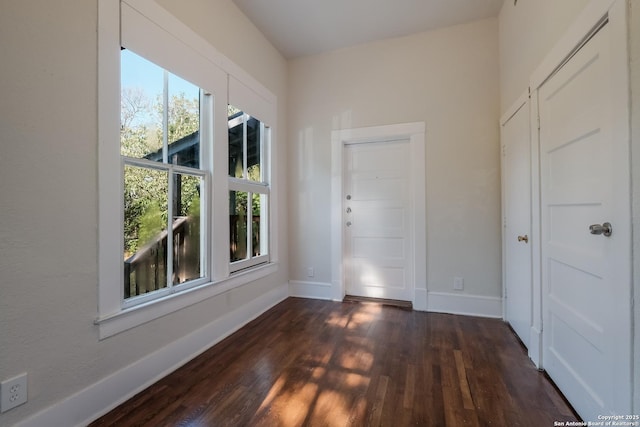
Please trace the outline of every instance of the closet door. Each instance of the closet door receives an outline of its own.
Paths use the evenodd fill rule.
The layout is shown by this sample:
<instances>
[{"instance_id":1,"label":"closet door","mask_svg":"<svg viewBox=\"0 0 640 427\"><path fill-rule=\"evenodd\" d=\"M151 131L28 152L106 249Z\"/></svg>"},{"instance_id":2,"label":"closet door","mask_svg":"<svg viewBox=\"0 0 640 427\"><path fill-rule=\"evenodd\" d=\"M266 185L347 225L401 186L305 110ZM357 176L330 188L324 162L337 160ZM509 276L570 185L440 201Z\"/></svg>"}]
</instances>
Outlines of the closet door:
<instances>
[{"instance_id":1,"label":"closet door","mask_svg":"<svg viewBox=\"0 0 640 427\"><path fill-rule=\"evenodd\" d=\"M628 139L621 137L628 122L622 116L624 112L624 98L617 89L620 84L615 72L618 65L614 52L621 47L613 42L611 23L605 23L575 54L540 87L538 94L540 125L542 272L544 318L543 343L543 361L545 369L584 420L597 420L598 415L613 413L626 414L630 411L631 352L630 343L630 232Z\"/></svg>"},{"instance_id":2,"label":"closet door","mask_svg":"<svg viewBox=\"0 0 640 427\"><path fill-rule=\"evenodd\" d=\"M532 255L530 242L531 236L531 157L529 104L528 96L524 96L514 107L515 112L503 121L501 131L502 148L504 225L503 240L505 319L511 326L525 346L529 347L530 333L532 322Z\"/></svg>"}]
</instances>

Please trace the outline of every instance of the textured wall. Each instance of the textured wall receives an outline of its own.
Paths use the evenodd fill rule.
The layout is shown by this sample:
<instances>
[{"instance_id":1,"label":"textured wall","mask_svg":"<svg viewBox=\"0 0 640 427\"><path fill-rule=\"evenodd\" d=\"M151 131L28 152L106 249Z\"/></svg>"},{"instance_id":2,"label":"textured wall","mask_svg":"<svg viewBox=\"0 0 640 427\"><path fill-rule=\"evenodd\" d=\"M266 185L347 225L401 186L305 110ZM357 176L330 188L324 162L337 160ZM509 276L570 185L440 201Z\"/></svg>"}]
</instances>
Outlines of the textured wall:
<instances>
[{"instance_id":1,"label":"textured wall","mask_svg":"<svg viewBox=\"0 0 640 427\"><path fill-rule=\"evenodd\" d=\"M292 280L331 282L330 248L331 130L420 121L426 122L427 271L429 291L452 291L453 276L465 277L465 294L499 297L501 292L500 227L500 201L498 65L498 35L497 18L359 46L289 61L289 136L291 167L290 192L290 275ZM306 273L308 267L315 267L315 277L308 280Z\"/></svg>"},{"instance_id":2,"label":"textured wall","mask_svg":"<svg viewBox=\"0 0 640 427\"><path fill-rule=\"evenodd\" d=\"M513 1L505 0L499 16L500 48L500 75L501 113L508 109L526 89L529 83L529 77L545 56L583 8L588 4L590 0L551 0L519 1L515 6Z\"/></svg>"}]
</instances>

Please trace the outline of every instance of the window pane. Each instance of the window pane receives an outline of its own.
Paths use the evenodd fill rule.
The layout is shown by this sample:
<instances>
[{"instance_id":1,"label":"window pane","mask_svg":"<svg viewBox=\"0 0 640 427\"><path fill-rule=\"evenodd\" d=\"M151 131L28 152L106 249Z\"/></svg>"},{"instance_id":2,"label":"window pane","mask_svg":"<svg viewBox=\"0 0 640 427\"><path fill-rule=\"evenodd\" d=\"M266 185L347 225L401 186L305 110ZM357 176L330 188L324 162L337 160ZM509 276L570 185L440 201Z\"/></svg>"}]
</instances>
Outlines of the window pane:
<instances>
[{"instance_id":1,"label":"window pane","mask_svg":"<svg viewBox=\"0 0 640 427\"><path fill-rule=\"evenodd\" d=\"M200 192L202 188L202 178L195 176L174 174L173 219L173 283L177 284L203 277L201 265L202 253Z\"/></svg>"},{"instance_id":2,"label":"window pane","mask_svg":"<svg viewBox=\"0 0 640 427\"><path fill-rule=\"evenodd\" d=\"M154 161L171 163L196 168L200 168L200 140L199 136L200 122L200 88L171 73L124 48L121 52L121 154L128 157L148 159Z\"/></svg>"},{"instance_id":3,"label":"window pane","mask_svg":"<svg viewBox=\"0 0 640 427\"><path fill-rule=\"evenodd\" d=\"M121 155L136 158L147 158L162 162L162 97L164 85L164 70L156 65L124 48L121 52Z\"/></svg>"},{"instance_id":4,"label":"window pane","mask_svg":"<svg viewBox=\"0 0 640 427\"><path fill-rule=\"evenodd\" d=\"M168 163L195 168L200 168L200 140L199 136L200 122L200 88L174 75L169 74L168 80Z\"/></svg>"},{"instance_id":5,"label":"window pane","mask_svg":"<svg viewBox=\"0 0 640 427\"><path fill-rule=\"evenodd\" d=\"M167 287L167 229L168 207L167 203L168 183L168 172L128 165L124 166L124 290L125 298L131 297Z\"/></svg>"},{"instance_id":6,"label":"window pane","mask_svg":"<svg viewBox=\"0 0 640 427\"><path fill-rule=\"evenodd\" d=\"M267 213L267 208L268 204L267 199L267 195L254 193L252 196L252 249L253 256L266 255L268 251L267 249L268 245L267 226L268 222Z\"/></svg>"},{"instance_id":7,"label":"window pane","mask_svg":"<svg viewBox=\"0 0 640 427\"><path fill-rule=\"evenodd\" d=\"M244 113L233 106L228 106L229 149L229 176L239 178L244 178L244 173Z\"/></svg>"},{"instance_id":8,"label":"window pane","mask_svg":"<svg viewBox=\"0 0 640 427\"><path fill-rule=\"evenodd\" d=\"M247 205L248 193L239 191L230 191L230 198L229 202L230 210L230 258L231 262L242 260L247 258Z\"/></svg>"},{"instance_id":9,"label":"window pane","mask_svg":"<svg viewBox=\"0 0 640 427\"><path fill-rule=\"evenodd\" d=\"M260 121L252 117L247 120L247 169L248 179L254 181L262 182L261 171L261 125Z\"/></svg>"}]
</instances>

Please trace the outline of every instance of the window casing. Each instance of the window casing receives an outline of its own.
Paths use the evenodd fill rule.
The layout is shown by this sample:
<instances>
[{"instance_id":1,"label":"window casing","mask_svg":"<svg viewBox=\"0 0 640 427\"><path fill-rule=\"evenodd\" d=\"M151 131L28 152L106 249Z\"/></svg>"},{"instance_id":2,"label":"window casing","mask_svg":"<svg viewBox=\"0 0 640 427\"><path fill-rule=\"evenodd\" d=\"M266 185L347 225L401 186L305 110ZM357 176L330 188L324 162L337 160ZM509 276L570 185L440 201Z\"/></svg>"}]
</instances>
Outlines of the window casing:
<instances>
[{"instance_id":1,"label":"window casing","mask_svg":"<svg viewBox=\"0 0 640 427\"><path fill-rule=\"evenodd\" d=\"M248 74L219 53L207 42L157 4L146 0L99 1L98 62L98 127L99 269L97 326L102 339L267 276L277 271L277 244L268 243L267 260L243 267L242 271L232 270L230 261L229 194L231 183L228 174L228 142L227 107L230 102L256 114L268 123L276 123L276 97ZM199 166L171 160L171 156L162 154L163 160L121 152L121 81L120 77L121 47L126 48L172 74L200 87ZM200 265L185 272L174 266L165 286L132 296L124 292L124 216L125 168L131 171L143 172L145 178L166 180L166 196L159 205L165 231L172 228L188 210L176 208L175 194L188 198L189 194L182 194L176 182L187 180L183 187L199 188L200 220L199 224L200 244L196 256ZM233 189L260 195L260 212L265 205L268 212L260 215L259 222L273 234L277 228L273 189L268 179L255 183L236 182ZM264 151L265 166L270 166L270 139L275 131L272 126L265 134L269 134L268 149Z\"/></svg>"}]
</instances>

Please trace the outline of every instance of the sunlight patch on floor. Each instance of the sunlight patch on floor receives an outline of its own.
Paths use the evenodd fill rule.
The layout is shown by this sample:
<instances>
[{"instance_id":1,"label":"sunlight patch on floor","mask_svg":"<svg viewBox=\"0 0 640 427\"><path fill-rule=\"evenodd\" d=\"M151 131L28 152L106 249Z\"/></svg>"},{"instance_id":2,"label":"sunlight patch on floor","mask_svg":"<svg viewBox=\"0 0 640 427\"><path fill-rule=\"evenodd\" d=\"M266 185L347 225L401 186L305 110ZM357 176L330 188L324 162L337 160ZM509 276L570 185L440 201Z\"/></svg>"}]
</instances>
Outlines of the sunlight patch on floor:
<instances>
[{"instance_id":1,"label":"sunlight patch on floor","mask_svg":"<svg viewBox=\"0 0 640 427\"><path fill-rule=\"evenodd\" d=\"M325 421L326 425L345 425L346 422L349 416L349 407L345 396L341 393L331 390L323 390L319 396L314 413L318 413L318 418L323 417Z\"/></svg>"},{"instance_id":2,"label":"sunlight patch on floor","mask_svg":"<svg viewBox=\"0 0 640 427\"><path fill-rule=\"evenodd\" d=\"M266 410L280 393L286 383L286 379L281 375L276 381L269 391L269 392L259 408L258 411L259 412Z\"/></svg>"}]
</instances>

